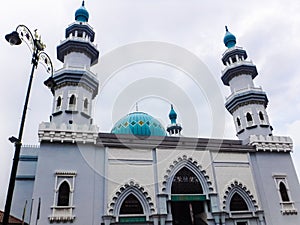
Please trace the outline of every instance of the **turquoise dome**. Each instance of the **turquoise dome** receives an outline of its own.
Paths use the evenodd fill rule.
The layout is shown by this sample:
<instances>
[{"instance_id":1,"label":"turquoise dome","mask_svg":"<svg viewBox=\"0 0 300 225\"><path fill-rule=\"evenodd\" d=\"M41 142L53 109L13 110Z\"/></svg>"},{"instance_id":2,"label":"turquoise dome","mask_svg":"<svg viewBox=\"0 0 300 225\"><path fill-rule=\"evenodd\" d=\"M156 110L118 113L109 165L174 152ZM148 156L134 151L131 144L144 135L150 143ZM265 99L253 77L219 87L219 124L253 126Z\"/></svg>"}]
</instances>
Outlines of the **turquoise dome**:
<instances>
[{"instance_id":1,"label":"turquoise dome","mask_svg":"<svg viewBox=\"0 0 300 225\"><path fill-rule=\"evenodd\" d=\"M118 121L114 126L111 131L111 133L118 134L130 134L138 136L166 136L166 133L164 128L159 121L148 114L141 112L134 112L127 115Z\"/></svg>"},{"instance_id":2,"label":"turquoise dome","mask_svg":"<svg viewBox=\"0 0 300 225\"><path fill-rule=\"evenodd\" d=\"M225 26L226 31L225 36L223 40L226 47L229 48L234 47L236 43L236 38L233 34L229 32L227 26Z\"/></svg>"},{"instance_id":3,"label":"turquoise dome","mask_svg":"<svg viewBox=\"0 0 300 225\"><path fill-rule=\"evenodd\" d=\"M84 5L84 1L83 0L82 5L79 9L76 10L75 15L75 20L79 22L88 22L89 16L89 14Z\"/></svg>"}]
</instances>

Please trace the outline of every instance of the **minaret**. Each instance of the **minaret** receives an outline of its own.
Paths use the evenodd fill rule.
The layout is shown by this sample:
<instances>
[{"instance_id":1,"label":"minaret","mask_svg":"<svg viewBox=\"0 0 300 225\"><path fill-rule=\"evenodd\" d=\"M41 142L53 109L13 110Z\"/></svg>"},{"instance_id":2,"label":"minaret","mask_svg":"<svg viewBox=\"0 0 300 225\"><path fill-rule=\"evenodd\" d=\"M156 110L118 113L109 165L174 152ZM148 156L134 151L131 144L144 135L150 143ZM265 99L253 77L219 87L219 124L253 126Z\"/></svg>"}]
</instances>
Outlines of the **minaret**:
<instances>
[{"instance_id":1,"label":"minaret","mask_svg":"<svg viewBox=\"0 0 300 225\"><path fill-rule=\"evenodd\" d=\"M169 136L181 136L181 132L182 128L181 125L176 122L177 116L177 114L173 108L173 105L171 105L171 109L169 115L169 119L171 120L171 124L169 124L167 128L167 132L169 133Z\"/></svg>"},{"instance_id":2,"label":"minaret","mask_svg":"<svg viewBox=\"0 0 300 225\"><path fill-rule=\"evenodd\" d=\"M50 118L51 122L57 125L62 124L87 125L92 124L92 119L91 115L92 109L92 101L98 93L98 89L99 83L94 73L90 71L90 67L94 65L98 62L99 53L95 44L93 43L95 34L92 27L88 24L89 14L84 5L84 0L81 7L75 12L75 22L68 26L65 33L65 39L57 46L57 58L63 63L63 67L53 75L53 79L54 85L51 90L54 96L52 114ZM44 83L49 86L50 79Z\"/></svg>"},{"instance_id":3,"label":"minaret","mask_svg":"<svg viewBox=\"0 0 300 225\"><path fill-rule=\"evenodd\" d=\"M231 95L226 98L225 108L232 114L236 128L238 138L242 140L248 139L250 135L259 135L272 136L272 128L270 125L266 109L268 102L267 94L259 87L254 87L253 79L258 75L256 67L251 61L247 61L247 53L243 48L235 46L236 42L235 36L228 31L226 26L226 33L224 39L224 44L228 49L223 53L222 62L226 66L222 73L222 80L225 85L230 86L231 91Z\"/></svg>"}]
</instances>

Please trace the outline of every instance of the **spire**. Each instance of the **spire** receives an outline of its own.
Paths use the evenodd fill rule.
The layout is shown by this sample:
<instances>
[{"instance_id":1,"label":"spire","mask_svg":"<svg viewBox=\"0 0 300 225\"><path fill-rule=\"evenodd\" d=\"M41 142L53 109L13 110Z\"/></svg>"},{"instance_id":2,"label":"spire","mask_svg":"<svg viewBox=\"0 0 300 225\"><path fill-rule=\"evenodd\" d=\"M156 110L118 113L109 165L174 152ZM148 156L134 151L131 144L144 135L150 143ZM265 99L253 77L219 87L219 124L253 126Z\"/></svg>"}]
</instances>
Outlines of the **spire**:
<instances>
[{"instance_id":1,"label":"spire","mask_svg":"<svg viewBox=\"0 0 300 225\"><path fill-rule=\"evenodd\" d=\"M177 116L177 114L174 109L172 103L171 105L171 109L169 114L169 118L171 122L171 124L169 124L167 128L167 132L168 132L170 136L178 136L182 135L180 134L182 129L181 125L176 122Z\"/></svg>"},{"instance_id":2,"label":"spire","mask_svg":"<svg viewBox=\"0 0 300 225\"><path fill-rule=\"evenodd\" d=\"M229 48L234 47L236 43L236 37L231 33L229 31L227 26L225 26L225 28L226 32L223 40L226 47Z\"/></svg>"}]
</instances>

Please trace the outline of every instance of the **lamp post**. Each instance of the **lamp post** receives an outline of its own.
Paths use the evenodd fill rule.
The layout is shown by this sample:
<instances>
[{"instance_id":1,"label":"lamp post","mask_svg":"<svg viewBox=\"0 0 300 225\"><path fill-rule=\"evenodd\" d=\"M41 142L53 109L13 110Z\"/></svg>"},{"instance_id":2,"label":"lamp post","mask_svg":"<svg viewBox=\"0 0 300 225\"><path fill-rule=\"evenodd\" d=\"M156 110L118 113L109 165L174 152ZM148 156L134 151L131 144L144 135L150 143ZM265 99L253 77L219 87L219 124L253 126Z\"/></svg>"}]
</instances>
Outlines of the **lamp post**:
<instances>
[{"instance_id":1,"label":"lamp post","mask_svg":"<svg viewBox=\"0 0 300 225\"><path fill-rule=\"evenodd\" d=\"M47 71L50 75L50 81L52 78L53 72L53 68L52 63L49 56L43 51L46 46L42 42L40 36L39 38L35 29L34 34L24 25L18 25L16 30L11 33L6 35L5 38L11 45L20 45L24 41L29 47L32 52L32 59L31 61L32 67L26 94L22 115L19 131L18 138L13 136L8 139L15 145L15 149L12 167L11 171L9 184L7 194L4 214L2 223L4 225L8 225L9 218L14 189L19 159L22 143L22 139L27 110L30 94L33 78L34 72L39 62L45 66Z\"/></svg>"}]
</instances>

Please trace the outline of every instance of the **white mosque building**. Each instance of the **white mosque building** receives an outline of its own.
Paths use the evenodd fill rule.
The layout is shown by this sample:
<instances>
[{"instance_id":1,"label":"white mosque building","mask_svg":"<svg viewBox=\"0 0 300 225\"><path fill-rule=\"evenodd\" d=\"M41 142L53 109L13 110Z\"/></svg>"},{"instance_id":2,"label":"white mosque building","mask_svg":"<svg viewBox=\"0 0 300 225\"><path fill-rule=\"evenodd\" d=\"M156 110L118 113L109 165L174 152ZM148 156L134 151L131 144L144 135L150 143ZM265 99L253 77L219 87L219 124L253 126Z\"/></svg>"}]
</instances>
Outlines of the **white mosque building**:
<instances>
[{"instance_id":1,"label":"white mosque building","mask_svg":"<svg viewBox=\"0 0 300 225\"><path fill-rule=\"evenodd\" d=\"M181 135L182 126L177 122L176 105L172 106L169 115L170 123L167 127L145 112L132 112L120 119L108 133L101 132L92 120L93 99L97 96L100 87L97 76L89 69L98 62L99 52L94 42L95 33L88 22L89 14L83 3L75 14L75 22L66 28L65 39L57 48L57 57L64 65L54 73L52 89L53 98L53 109L49 122L42 122L39 127L38 134L40 142L40 147L22 147L11 214L21 219L25 202L31 203L26 211L25 222L32 224L108 225L113 224L166 225L295 225L300 223L300 186L291 157L293 143L289 137L273 135L267 112L268 97L261 88L256 87L253 81L258 74L255 65L247 59L247 52L242 48L236 46L236 38L226 29L224 41L226 49L222 57L224 68L221 79L223 84L230 87L232 93L226 100L225 107L232 115L236 129L238 140L211 139L195 137L185 137Z\"/></svg>"}]
</instances>

